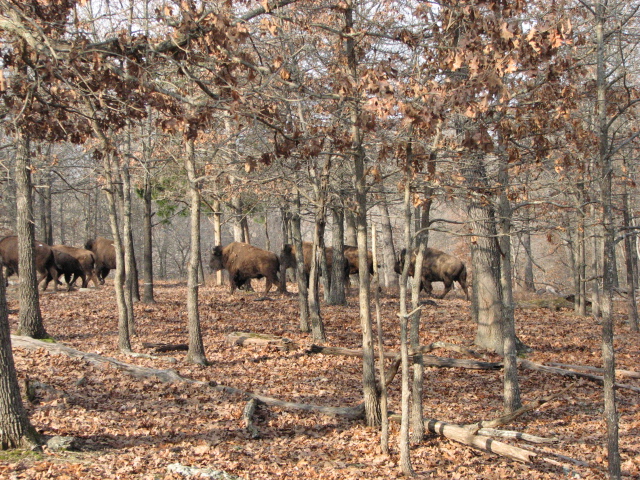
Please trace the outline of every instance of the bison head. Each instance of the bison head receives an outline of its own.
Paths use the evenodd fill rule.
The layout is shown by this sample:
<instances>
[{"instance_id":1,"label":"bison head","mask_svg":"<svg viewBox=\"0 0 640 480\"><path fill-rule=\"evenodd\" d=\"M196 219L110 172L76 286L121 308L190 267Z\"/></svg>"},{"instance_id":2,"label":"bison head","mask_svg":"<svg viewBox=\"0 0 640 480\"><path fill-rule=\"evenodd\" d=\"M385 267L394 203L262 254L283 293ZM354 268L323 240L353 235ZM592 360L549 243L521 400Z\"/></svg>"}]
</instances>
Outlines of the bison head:
<instances>
[{"instance_id":1,"label":"bison head","mask_svg":"<svg viewBox=\"0 0 640 480\"><path fill-rule=\"evenodd\" d=\"M210 268L213 272L224 269L223 258L223 252L221 246L215 246L212 251L209 264Z\"/></svg>"}]
</instances>

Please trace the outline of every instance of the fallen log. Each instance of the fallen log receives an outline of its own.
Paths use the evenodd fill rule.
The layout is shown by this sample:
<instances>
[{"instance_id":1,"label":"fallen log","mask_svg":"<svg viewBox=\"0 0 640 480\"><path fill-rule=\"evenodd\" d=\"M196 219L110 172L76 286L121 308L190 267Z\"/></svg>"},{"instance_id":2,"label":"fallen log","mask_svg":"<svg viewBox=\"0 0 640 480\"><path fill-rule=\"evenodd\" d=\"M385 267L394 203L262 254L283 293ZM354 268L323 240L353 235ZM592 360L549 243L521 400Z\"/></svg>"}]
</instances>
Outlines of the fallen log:
<instances>
[{"instance_id":1,"label":"fallen log","mask_svg":"<svg viewBox=\"0 0 640 480\"><path fill-rule=\"evenodd\" d=\"M272 346L284 351L292 350L297 348L297 344L288 338L280 337L274 335L253 333L249 332L232 332L226 336L226 339L230 344L242 346Z\"/></svg>"},{"instance_id":2,"label":"fallen log","mask_svg":"<svg viewBox=\"0 0 640 480\"><path fill-rule=\"evenodd\" d=\"M155 352L160 353L172 351L188 351L188 344L173 344L157 343L153 343L143 342L142 346L145 348L154 349Z\"/></svg>"},{"instance_id":3,"label":"fallen log","mask_svg":"<svg viewBox=\"0 0 640 480\"><path fill-rule=\"evenodd\" d=\"M544 365L522 359L517 359L518 365L528 369L565 376L573 378L584 378L600 384L604 384L604 378L601 376L569 370ZM614 383L614 388L619 389L628 389L636 392L640 392L640 387L636 387L618 383Z\"/></svg>"},{"instance_id":4,"label":"fallen log","mask_svg":"<svg viewBox=\"0 0 640 480\"><path fill-rule=\"evenodd\" d=\"M423 419L428 430L433 433L486 452L506 457L524 463L531 463L532 459L538 455L536 453L519 447L509 445L485 436L475 434L465 427L433 419ZM390 420L398 422L401 420L401 415L391 415Z\"/></svg>"},{"instance_id":5,"label":"fallen log","mask_svg":"<svg viewBox=\"0 0 640 480\"><path fill-rule=\"evenodd\" d=\"M602 374L603 373L603 369L599 367L595 367L583 365L575 365L559 363L549 363L550 366L555 367L565 368L573 370L580 370L591 371ZM616 376L626 377L631 378L640 379L640 372L618 369L616 369L615 372Z\"/></svg>"},{"instance_id":6,"label":"fallen log","mask_svg":"<svg viewBox=\"0 0 640 480\"><path fill-rule=\"evenodd\" d=\"M482 370L503 368L501 362L486 362L463 359L456 359L441 357L430 355L423 355L424 366L445 367L454 367L472 369L482 369ZM339 347L325 347L317 345L312 345L306 353L315 354L319 353L327 355L337 355L358 357L362 357L363 354L361 349L351 349ZM384 354L385 358L398 358L399 352L386 351Z\"/></svg>"},{"instance_id":7,"label":"fallen log","mask_svg":"<svg viewBox=\"0 0 640 480\"><path fill-rule=\"evenodd\" d=\"M463 426L473 432L476 432L485 428L492 428L512 422L513 420L527 412L537 409L542 405L551 401L557 398L575 386L572 384L553 394L535 400L526 404L514 411L492 420L486 420Z\"/></svg>"},{"instance_id":8,"label":"fallen log","mask_svg":"<svg viewBox=\"0 0 640 480\"><path fill-rule=\"evenodd\" d=\"M500 430L492 428L481 428L476 433L480 435L492 437L507 438L522 440L530 443L539 444L559 443L559 439L554 437L553 438L541 437L516 431L504 430Z\"/></svg>"},{"instance_id":9,"label":"fallen log","mask_svg":"<svg viewBox=\"0 0 640 480\"><path fill-rule=\"evenodd\" d=\"M137 378L155 378L164 383L185 383L202 386L206 386L219 392L245 396L249 399L254 398L267 405L286 409L299 410L319 413L331 416L343 416L350 419L359 419L364 417L364 405L360 404L352 407L330 407L284 401L218 384L214 382L198 381L180 375L173 369L156 369L128 364L113 358L91 353L86 353L58 343L49 343L34 339L30 337L11 335L12 346L33 350L41 348L53 353L62 354L75 358L80 358L91 364L100 366L108 363L121 371Z\"/></svg>"}]
</instances>

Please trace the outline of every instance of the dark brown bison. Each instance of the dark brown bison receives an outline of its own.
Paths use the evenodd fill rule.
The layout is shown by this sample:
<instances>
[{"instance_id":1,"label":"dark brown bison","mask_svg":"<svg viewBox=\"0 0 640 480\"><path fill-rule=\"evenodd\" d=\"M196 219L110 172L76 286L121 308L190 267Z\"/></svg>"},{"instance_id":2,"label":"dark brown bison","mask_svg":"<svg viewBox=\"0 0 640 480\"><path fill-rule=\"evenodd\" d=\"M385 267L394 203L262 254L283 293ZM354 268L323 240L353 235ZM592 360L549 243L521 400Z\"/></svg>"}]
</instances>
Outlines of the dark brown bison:
<instances>
[{"instance_id":1,"label":"dark brown bison","mask_svg":"<svg viewBox=\"0 0 640 480\"><path fill-rule=\"evenodd\" d=\"M456 257L436 249L431 248L427 248L425 252L422 271L421 282L421 287L430 296L433 290L431 283L437 281L443 281L445 289L439 298L444 298L451 289L454 281L458 282L464 291L467 300L469 300L467 285L467 272L464 263ZM396 273L401 274L404 263L406 249L403 249L394 267ZM409 269L409 275L414 277L415 263L415 252L413 253Z\"/></svg>"},{"instance_id":2,"label":"dark brown bison","mask_svg":"<svg viewBox=\"0 0 640 480\"><path fill-rule=\"evenodd\" d=\"M55 275L47 274L46 279L41 290L46 290L50 281L54 280L54 285L59 284L58 279L60 275L64 275L65 281L67 285L67 291L70 291L75 283L78 277L82 279L84 285L86 282L86 276L83 268L78 260L73 256L63 251L52 248L56 270Z\"/></svg>"},{"instance_id":3,"label":"dark brown bison","mask_svg":"<svg viewBox=\"0 0 640 480\"><path fill-rule=\"evenodd\" d=\"M2 238L4 239L0 240L0 258L3 264L7 269L5 279L15 273L19 275L19 263L18 240L17 236L13 235ZM48 274L55 275L57 272L55 265L54 256L50 246L40 241L34 241L35 266L36 272L39 274L38 285ZM57 288L57 283L54 288Z\"/></svg>"},{"instance_id":4,"label":"dark brown bison","mask_svg":"<svg viewBox=\"0 0 640 480\"><path fill-rule=\"evenodd\" d=\"M266 278L265 294L267 294L273 284L278 284L278 273L280 266L279 258L273 253L242 242L233 242L224 247L218 246L213 248L209 264L212 271L216 271L224 269L228 270L231 284L231 293L234 293L235 289L245 285L246 282L253 278Z\"/></svg>"},{"instance_id":5,"label":"dark brown bison","mask_svg":"<svg viewBox=\"0 0 640 480\"><path fill-rule=\"evenodd\" d=\"M358 249L357 247L345 245L343 249L345 260L345 278L348 283L349 275L359 273ZM281 253L280 260L283 265L287 268L295 268L297 264L297 259L295 245L285 244ZM304 271L308 279L311 266L311 255L313 242L303 242L303 249ZM333 262L333 247L325 247L326 254L327 266L328 270L331 270ZM368 262L370 274L373 274L373 257L371 252L368 252Z\"/></svg>"},{"instance_id":6,"label":"dark brown bison","mask_svg":"<svg viewBox=\"0 0 640 480\"><path fill-rule=\"evenodd\" d=\"M98 238L88 240L84 245L85 249L93 252L95 256L95 268L100 284L104 284L104 279L109 273L109 271L116 268L116 260L115 249L113 245L113 241L102 237L96 237Z\"/></svg>"},{"instance_id":7,"label":"dark brown bison","mask_svg":"<svg viewBox=\"0 0 640 480\"><path fill-rule=\"evenodd\" d=\"M348 266L350 275L354 275L359 273L358 247L345 245L343 250L345 258L347 261ZM367 251L367 263L369 272L372 276L374 274L373 255L371 251Z\"/></svg>"},{"instance_id":8,"label":"dark brown bison","mask_svg":"<svg viewBox=\"0 0 640 480\"><path fill-rule=\"evenodd\" d=\"M89 282L93 280L94 286L98 287L98 281L96 267L95 255L92 251L82 248L74 247L63 245L53 245L51 249L66 253L74 257L80 264L84 273L82 288L86 288Z\"/></svg>"}]
</instances>

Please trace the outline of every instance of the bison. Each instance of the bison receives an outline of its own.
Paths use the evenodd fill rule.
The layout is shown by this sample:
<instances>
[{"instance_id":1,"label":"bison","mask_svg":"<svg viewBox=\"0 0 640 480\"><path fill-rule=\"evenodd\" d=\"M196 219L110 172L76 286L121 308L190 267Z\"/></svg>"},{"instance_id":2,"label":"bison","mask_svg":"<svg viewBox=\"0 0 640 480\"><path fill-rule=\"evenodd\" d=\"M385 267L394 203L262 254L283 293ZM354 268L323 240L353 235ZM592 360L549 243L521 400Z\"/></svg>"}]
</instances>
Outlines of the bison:
<instances>
[{"instance_id":1,"label":"bison","mask_svg":"<svg viewBox=\"0 0 640 480\"><path fill-rule=\"evenodd\" d=\"M104 278L108 275L110 270L116 268L116 261L115 248L113 245L113 241L102 237L96 237L98 238L88 240L85 244L84 248L93 252L95 256L95 268L100 284L104 284Z\"/></svg>"},{"instance_id":2,"label":"bison","mask_svg":"<svg viewBox=\"0 0 640 480\"><path fill-rule=\"evenodd\" d=\"M53 245L51 249L67 253L77 259L84 273L84 277L80 276L83 279L82 288L86 288L89 282L93 281L94 285L98 288L98 279L96 269L96 264L95 255L92 251L82 248L74 247L63 245Z\"/></svg>"},{"instance_id":3,"label":"bison","mask_svg":"<svg viewBox=\"0 0 640 480\"><path fill-rule=\"evenodd\" d=\"M350 275L359 273L358 247L345 245L343 249L345 260L345 279L348 281ZM295 245L285 244L281 253L281 263L287 268L295 268L297 264L296 250ZM311 264L311 255L313 242L303 242L303 249L304 271L308 280ZM333 262L333 247L325 247L326 254L327 268L330 272ZM371 252L368 252L368 260L369 272L373 275L373 257Z\"/></svg>"},{"instance_id":4,"label":"bison","mask_svg":"<svg viewBox=\"0 0 640 480\"><path fill-rule=\"evenodd\" d=\"M50 273L53 277L57 272L53 253L50 246L40 241L34 241L35 269L39 275L38 284ZM14 234L3 238L0 242L0 258L3 265L7 268L6 279L14 273L19 274L19 265L18 238ZM57 289L57 282L54 288Z\"/></svg>"},{"instance_id":5,"label":"bison","mask_svg":"<svg viewBox=\"0 0 640 480\"><path fill-rule=\"evenodd\" d=\"M265 294L267 294L273 284L279 284L278 273L280 266L279 258L273 253L242 242L233 242L224 247L220 246L215 246L212 251L209 265L212 271L216 271L224 269L228 270L231 284L231 293L233 294L236 288L243 286L248 281L253 278L266 278Z\"/></svg>"},{"instance_id":6,"label":"bison","mask_svg":"<svg viewBox=\"0 0 640 480\"><path fill-rule=\"evenodd\" d=\"M78 260L73 256L63 251L52 248L56 270L55 276L48 273L42 288L43 292L48 286L49 282L53 279L55 285L59 284L58 279L60 275L64 275L65 281L67 285L67 291L71 291L74 284L78 277L82 278L83 282L83 286L86 282L86 276L83 268Z\"/></svg>"},{"instance_id":7,"label":"bison","mask_svg":"<svg viewBox=\"0 0 640 480\"><path fill-rule=\"evenodd\" d=\"M421 280L421 287L429 296L432 292L432 282L443 281L445 288L439 298L444 298L451 289L454 281L458 282L464 291L466 299L469 300L467 285L467 272L464 263L456 257L436 249L431 248L427 248L424 255ZM394 267L396 273L401 274L407 249L403 249ZM413 253L409 269L409 275L414 277L415 263L415 252Z\"/></svg>"}]
</instances>

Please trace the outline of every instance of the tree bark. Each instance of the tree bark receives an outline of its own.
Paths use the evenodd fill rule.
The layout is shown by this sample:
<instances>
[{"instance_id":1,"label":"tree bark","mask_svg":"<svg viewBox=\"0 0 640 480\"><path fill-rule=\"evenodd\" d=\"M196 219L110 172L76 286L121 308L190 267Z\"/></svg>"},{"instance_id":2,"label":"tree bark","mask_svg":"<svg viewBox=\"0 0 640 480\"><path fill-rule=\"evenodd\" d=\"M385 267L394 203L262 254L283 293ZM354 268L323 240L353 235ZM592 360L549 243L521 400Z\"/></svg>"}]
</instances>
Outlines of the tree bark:
<instances>
[{"instance_id":1,"label":"tree bark","mask_svg":"<svg viewBox=\"0 0 640 480\"><path fill-rule=\"evenodd\" d=\"M201 209L200 188L196 171L195 146L195 134L188 130L185 134L186 149L185 160L185 169L187 173L190 204L190 253L187 270L187 308L188 318L189 348L186 358L187 362L203 365L207 364L201 331L201 326L199 317L198 296L199 292L198 273L200 258L200 213Z\"/></svg>"},{"instance_id":2,"label":"tree bark","mask_svg":"<svg viewBox=\"0 0 640 480\"><path fill-rule=\"evenodd\" d=\"M336 206L331 209L333 219L332 238L332 242L333 256L330 287L330 292L327 303L330 305L346 305L347 303L345 292L345 284L346 280L345 275L344 238L344 210L342 206Z\"/></svg>"},{"instance_id":3,"label":"tree bark","mask_svg":"<svg viewBox=\"0 0 640 480\"><path fill-rule=\"evenodd\" d=\"M366 421L368 426L379 426L381 421L380 410L380 397L375 375L375 361L374 340L370 308L370 293L368 261L367 232L367 193L365 167L365 153L360 125L360 106L357 100L352 100L350 107L350 121L352 154L353 158L356 211L357 242L359 262L359 301L363 351L363 389ZM358 63L354 38L350 36L345 39L345 50L349 73L355 86L359 83ZM347 0L345 12L345 27L348 32L354 31L354 20L355 0Z\"/></svg>"},{"instance_id":4,"label":"tree bark","mask_svg":"<svg viewBox=\"0 0 640 480\"><path fill-rule=\"evenodd\" d=\"M500 267L502 299L502 317L504 340L504 361L503 400L504 408L507 413L513 412L522 407L518 375L517 360L518 347L515 329L512 273L511 250L511 236L512 208L507 195L508 181L508 165L503 155L500 155L500 182L502 189L499 199L499 244L501 252L501 263ZM527 254L529 260L531 255Z\"/></svg>"},{"instance_id":5,"label":"tree bark","mask_svg":"<svg viewBox=\"0 0 640 480\"><path fill-rule=\"evenodd\" d=\"M300 330L303 332L310 332L310 326L307 281L304 266L301 226L300 209L300 192L296 189L293 205L292 218L292 231L297 258L296 267L296 275L298 287L298 296L300 312Z\"/></svg>"},{"instance_id":6,"label":"tree bark","mask_svg":"<svg viewBox=\"0 0 640 480\"><path fill-rule=\"evenodd\" d=\"M31 447L37 445L37 435L35 430L31 425L26 411L23 406L14 362L12 354L11 339L6 299L5 280L1 267L0 270L0 449Z\"/></svg>"},{"instance_id":7,"label":"tree bark","mask_svg":"<svg viewBox=\"0 0 640 480\"><path fill-rule=\"evenodd\" d=\"M133 302L135 296L134 287L134 281L137 285L137 277L134 277L135 273L132 232L131 209L131 192L130 177L128 163L129 159L124 159L121 170L123 183L122 193L123 209L123 244L125 268L125 300L127 308L129 336L134 336L136 333L134 318Z\"/></svg>"},{"instance_id":8,"label":"tree bark","mask_svg":"<svg viewBox=\"0 0 640 480\"><path fill-rule=\"evenodd\" d=\"M383 256L385 287L398 287L398 277L394 270L394 266L396 259L396 254L393 241L393 229L391 223L386 197L383 197L378 205L378 209L381 217L382 252Z\"/></svg>"},{"instance_id":9,"label":"tree bark","mask_svg":"<svg viewBox=\"0 0 640 480\"><path fill-rule=\"evenodd\" d=\"M152 218L153 214L152 209L152 192L151 177L148 162L145 162L143 193L144 214L143 221L143 294L142 303L151 304L155 303L154 292L153 261L153 237Z\"/></svg>"},{"instance_id":10,"label":"tree bark","mask_svg":"<svg viewBox=\"0 0 640 480\"><path fill-rule=\"evenodd\" d=\"M494 207L481 191L488 182L482 158L476 155L471 160L472 164L467 173L467 181L471 189L478 192L470 198L468 205L468 212L473 235L471 245L472 262L474 273L472 295L472 316L477 325L475 344L502 355L504 354L503 308L500 267L501 261L497 239L496 221Z\"/></svg>"},{"instance_id":11,"label":"tree bark","mask_svg":"<svg viewBox=\"0 0 640 480\"><path fill-rule=\"evenodd\" d=\"M18 333L36 338L47 338L48 335L44 326L41 314L38 290L37 277L35 268L34 227L32 190L30 156L30 144L29 139L24 132L18 131L17 136L17 146L15 166L17 225L20 286L19 290L20 302Z\"/></svg>"},{"instance_id":12,"label":"tree bark","mask_svg":"<svg viewBox=\"0 0 640 480\"><path fill-rule=\"evenodd\" d=\"M623 195L622 193L623 206L622 210L623 216L624 240L625 262L627 285L628 294L627 299L627 314L629 327L631 331L636 332L640 331L636 298L635 294L637 286L635 271L634 267L635 261L635 250L632 245L631 224L631 219L629 201L629 192L625 181L623 181Z\"/></svg>"},{"instance_id":13,"label":"tree bark","mask_svg":"<svg viewBox=\"0 0 640 480\"><path fill-rule=\"evenodd\" d=\"M615 228L613 211L612 188L613 164L609 147L609 121L607 111L607 95L609 78L605 65L605 57L608 53L605 41L605 22L609 14L606 2L600 0L596 5L596 44L597 76L596 80L597 98L596 110L598 119L598 137L599 143L598 158L601 168L600 191L602 212L601 222L604 236L602 262L603 271L601 304L602 320L602 350L604 375L604 413L607 429L608 470L610 479L621 479L621 462L619 450L619 432L615 390L615 361L614 338L613 299L614 278L617 274L615 267L615 246L614 242ZM593 255L597 258L599 252L595 251Z\"/></svg>"}]
</instances>

